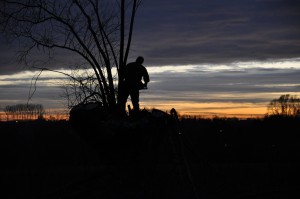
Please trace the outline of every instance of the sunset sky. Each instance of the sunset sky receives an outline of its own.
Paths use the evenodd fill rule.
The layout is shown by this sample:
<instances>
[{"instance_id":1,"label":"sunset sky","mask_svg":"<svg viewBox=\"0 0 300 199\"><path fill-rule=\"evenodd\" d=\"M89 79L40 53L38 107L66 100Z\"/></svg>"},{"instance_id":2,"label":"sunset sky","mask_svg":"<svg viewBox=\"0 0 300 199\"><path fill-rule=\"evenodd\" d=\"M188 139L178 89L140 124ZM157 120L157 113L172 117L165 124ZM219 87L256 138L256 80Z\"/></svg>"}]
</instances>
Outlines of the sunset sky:
<instances>
[{"instance_id":1,"label":"sunset sky","mask_svg":"<svg viewBox=\"0 0 300 199\"><path fill-rule=\"evenodd\" d=\"M150 77L149 89L141 92L141 107L156 108L163 110L177 109L181 114L187 114L209 116L215 115L226 116L254 116L266 114L267 104L273 99L285 94L300 95L300 0L162 0L145 0L138 11L129 61L134 61L139 54L145 58L144 64L148 70ZM9 105L27 102L31 81L36 73L35 71L29 71L16 62L16 54L19 45L10 43L0 34L0 110ZM66 103L61 97L63 76L49 72L43 72L38 82L36 92L30 102L43 104L46 109L58 109L65 108ZM74 60L69 54L57 55L56 69L63 68L62 63L70 63Z\"/></svg>"}]
</instances>

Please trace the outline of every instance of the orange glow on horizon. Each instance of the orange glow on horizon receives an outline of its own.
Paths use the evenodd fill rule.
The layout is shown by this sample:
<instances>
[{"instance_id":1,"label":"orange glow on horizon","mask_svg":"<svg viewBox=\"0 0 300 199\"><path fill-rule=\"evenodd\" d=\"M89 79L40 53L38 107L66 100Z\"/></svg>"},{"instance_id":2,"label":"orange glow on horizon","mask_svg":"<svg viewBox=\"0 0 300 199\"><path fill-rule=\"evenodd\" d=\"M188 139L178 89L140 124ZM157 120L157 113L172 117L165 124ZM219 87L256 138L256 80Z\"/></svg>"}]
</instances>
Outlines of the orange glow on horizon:
<instances>
[{"instance_id":1,"label":"orange glow on horizon","mask_svg":"<svg viewBox=\"0 0 300 199\"><path fill-rule=\"evenodd\" d=\"M238 103L201 103L181 101L172 101L168 102L158 102L154 103L154 102L149 103L143 102L140 103L140 108L153 109L153 108L168 112L174 107L180 115L187 115L201 117L205 118L220 117L226 117L249 118L256 118L263 117L267 112L267 104ZM44 119L48 121L57 120L69 120L69 115L64 111L56 111L44 114ZM6 121L7 119L5 112L0 112L0 121ZM128 104L131 105L130 101L128 101Z\"/></svg>"},{"instance_id":2,"label":"orange glow on horizon","mask_svg":"<svg viewBox=\"0 0 300 199\"><path fill-rule=\"evenodd\" d=\"M164 111L169 111L174 107L180 115L187 115L205 117L212 117L216 116L221 117L234 117L243 118L252 117L250 118L257 117L263 117L267 112L267 104L263 104L241 103L201 103L189 102L173 101L175 102L162 103L152 104L150 105L146 103L141 103L141 108L145 107L146 109L150 109L155 108L160 109Z\"/></svg>"}]
</instances>

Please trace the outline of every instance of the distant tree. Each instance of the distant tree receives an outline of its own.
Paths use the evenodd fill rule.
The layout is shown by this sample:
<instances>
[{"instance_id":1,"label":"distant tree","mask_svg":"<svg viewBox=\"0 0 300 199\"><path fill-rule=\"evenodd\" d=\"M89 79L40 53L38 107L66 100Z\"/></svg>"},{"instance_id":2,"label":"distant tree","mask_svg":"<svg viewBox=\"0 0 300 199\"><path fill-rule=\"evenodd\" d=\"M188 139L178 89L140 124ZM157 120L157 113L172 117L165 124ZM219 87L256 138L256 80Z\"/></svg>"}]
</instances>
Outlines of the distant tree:
<instances>
[{"instance_id":1,"label":"distant tree","mask_svg":"<svg viewBox=\"0 0 300 199\"><path fill-rule=\"evenodd\" d=\"M16 105L7 105L4 109L5 115L6 113L7 120L27 120L42 119L44 116L45 111L44 110L43 106L40 104L18 104Z\"/></svg>"},{"instance_id":2,"label":"distant tree","mask_svg":"<svg viewBox=\"0 0 300 199\"><path fill-rule=\"evenodd\" d=\"M279 116L291 116L295 117L296 116L300 116L300 98L299 98L295 95L291 95L287 94L285 95L281 95L278 99L274 99L269 103L268 108L268 115Z\"/></svg>"},{"instance_id":3,"label":"distant tree","mask_svg":"<svg viewBox=\"0 0 300 199\"><path fill-rule=\"evenodd\" d=\"M119 88L123 78L122 69L126 65L130 49L136 12L142 0L45 0L0 0L0 27L2 32L11 37L21 42L21 46L24 47L20 54L20 60L36 68L43 70L49 69L42 66L43 62L39 62L37 67L35 58L40 57L30 53L37 51L46 55L50 60L57 54L61 54L66 52L73 53L76 58L80 58L78 65L72 67L76 69L84 68L93 71L92 77L95 85L92 90L84 89L86 99L96 95L97 100L110 110L115 108L120 97ZM72 79L82 86L82 80L72 76ZM80 92L75 92L77 98ZM116 69L114 74L112 68ZM68 95L73 94L69 92Z\"/></svg>"}]
</instances>

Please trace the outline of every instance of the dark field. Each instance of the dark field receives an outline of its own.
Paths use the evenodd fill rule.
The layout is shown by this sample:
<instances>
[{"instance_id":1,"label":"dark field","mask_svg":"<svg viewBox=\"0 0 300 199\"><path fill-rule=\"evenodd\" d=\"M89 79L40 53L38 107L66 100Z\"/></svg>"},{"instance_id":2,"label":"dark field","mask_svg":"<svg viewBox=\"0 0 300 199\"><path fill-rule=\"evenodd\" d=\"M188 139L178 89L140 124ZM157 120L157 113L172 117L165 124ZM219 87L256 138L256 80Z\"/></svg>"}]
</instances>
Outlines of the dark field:
<instances>
[{"instance_id":1,"label":"dark field","mask_svg":"<svg viewBox=\"0 0 300 199\"><path fill-rule=\"evenodd\" d=\"M71 128L70 124L64 121L50 122L43 121L25 122L0 122L1 188L1 198L147 198L277 198L299 198L300 182L299 178L300 158L300 145L299 141L300 121L295 119L260 120L256 119L246 120L222 119L206 120L184 119L180 122L182 135L169 131L164 128L150 127L144 131L142 127L138 132L111 133L102 137L101 125L96 124L96 129L80 133L77 129Z\"/></svg>"}]
</instances>

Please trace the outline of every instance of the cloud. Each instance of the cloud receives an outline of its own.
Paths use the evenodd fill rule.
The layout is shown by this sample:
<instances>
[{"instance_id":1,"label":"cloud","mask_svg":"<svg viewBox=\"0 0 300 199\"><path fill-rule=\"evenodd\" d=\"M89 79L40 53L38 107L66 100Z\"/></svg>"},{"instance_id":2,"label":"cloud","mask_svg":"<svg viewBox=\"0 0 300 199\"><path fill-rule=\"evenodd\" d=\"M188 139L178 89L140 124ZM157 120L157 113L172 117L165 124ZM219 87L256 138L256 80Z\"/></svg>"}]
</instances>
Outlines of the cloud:
<instances>
[{"instance_id":1,"label":"cloud","mask_svg":"<svg viewBox=\"0 0 300 199\"><path fill-rule=\"evenodd\" d=\"M176 107L185 112L204 112L208 109L216 112L217 108L221 111L230 110L247 109L254 109L260 107L264 113L268 102L284 94L300 95L299 89L300 85L299 80L300 72L300 68L284 68L288 64L283 61L282 66L276 64L272 65L270 64L260 65L257 63L252 63L252 68L249 63L240 63L238 69L235 64L229 65L209 65L182 66L177 68L172 66L148 68L151 80L149 84L149 89L141 92L140 99L142 106L161 108L170 107ZM30 89L30 84L33 72L27 72L14 75L0 76L0 91L1 95L0 102L0 107L4 107L8 105L27 102ZM43 104L45 108L62 108L65 101L59 96L63 91L58 84L48 82L64 80L61 76L51 77L52 73L45 73L38 81L36 93L30 102ZM6 81L14 81L14 84L5 84ZM271 66L277 66L272 69Z\"/></svg>"},{"instance_id":2,"label":"cloud","mask_svg":"<svg viewBox=\"0 0 300 199\"><path fill-rule=\"evenodd\" d=\"M205 63L210 64L230 63L235 62L264 60L300 57L300 2L296 0L230 0L226 1L212 0L163 0L165 1L156 0L154 1L144 1L137 14L132 44L132 49L129 60L134 60L137 55L144 55L147 65L152 66L199 64ZM6 39L2 37L0 40L0 74L6 74L24 69L14 62L16 46L5 43ZM49 66L54 67L60 67L73 64L74 56L70 53L61 53L59 52L55 54L55 58Z\"/></svg>"},{"instance_id":3,"label":"cloud","mask_svg":"<svg viewBox=\"0 0 300 199\"><path fill-rule=\"evenodd\" d=\"M213 63L228 63L238 61L262 60L300 57L300 26L298 22L300 21L300 2L287 0L265 1L250 1L246 0L234 1L218 1L214 0L208 1L198 1L188 0L183 2L168 0L161 4L156 1L145 2L139 11L133 45L134 54L143 54L147 59L150 65L186 64Z\"/></svg>"},{"instance_id":4,"label":"cloud","mask_svg":"<svg viewBox=\"0 0 300 199\"><path fill-rule=\"evenodd\" d=\"M0 85L0 91L1 95L0 102L0 108L4 108L6 105L23 104L27 103L29 98L29 92L33 93L33 90L30 90L30 85L28 84L24 84L22 85ZM64 99L61 98L60 95L62 93L62 89L60 87L50 86L52 87L46 86L38 86L33 96L29 102L30 103L39 104L43 104L45 108L49 109L50 108L60 108L64 107L63 102L64 104Z\"/></svg>"},{"instance_id":5,"label":"cloud","mask_svg":"<svg viewBox=\"0 0 300 199\"><path fill-rule=\"evenodd\" d=\"M193 70L182 73L166 72L159 74L150 74L152 83L150 81L149 88L150 90L141 94L143 100L150 101L181 101L202 103L213 102L219 103L222 102L250 103L267 103L271 100L278 97L283 94L290 93L299 94L299 82L300 70L298 69L293 70L289 69L272 69L266 70L263 68L253 68L233 73L225 72L221 71L197 72Z\"/></svg>"}]
</instances>

